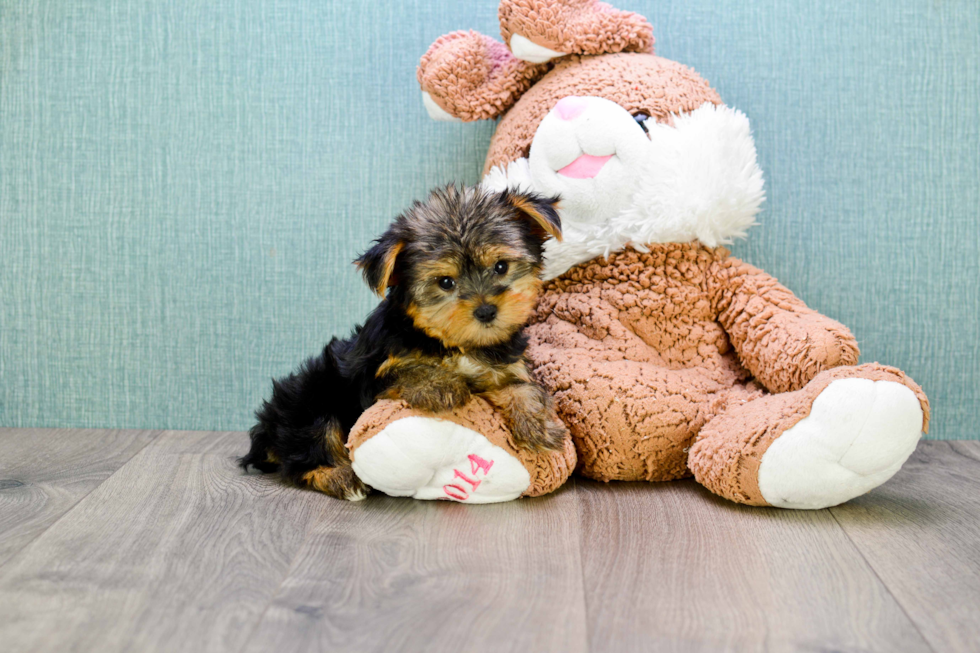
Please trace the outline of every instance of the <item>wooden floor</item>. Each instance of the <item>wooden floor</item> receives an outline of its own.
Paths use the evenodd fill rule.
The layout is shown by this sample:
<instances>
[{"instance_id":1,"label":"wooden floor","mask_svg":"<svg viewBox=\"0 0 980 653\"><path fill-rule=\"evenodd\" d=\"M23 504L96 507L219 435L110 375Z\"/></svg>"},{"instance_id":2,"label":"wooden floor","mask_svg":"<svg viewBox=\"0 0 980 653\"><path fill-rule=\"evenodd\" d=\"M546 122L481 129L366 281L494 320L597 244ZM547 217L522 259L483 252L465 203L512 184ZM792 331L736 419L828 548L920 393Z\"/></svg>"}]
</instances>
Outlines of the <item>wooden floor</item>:
<instances>
[{"instance_id":1,"label":"wooden floor","mask_svg":"<svg viewBox=\"0 0 980 653\"><path fill-rule=\"evenodd\" d=\"M750 508L720 500L690 481L661 484L599 484L577 479L550 497L485 506L372 497L361 503L346 503L282 486L262 475L242 475L233 462L247 444L242 433L0 429L0 648L4 651L521 651L934 651L980 651L980 442L924 442L899 475L877 491L841 507L812 513Z\"/></svg>"}]
</instances>

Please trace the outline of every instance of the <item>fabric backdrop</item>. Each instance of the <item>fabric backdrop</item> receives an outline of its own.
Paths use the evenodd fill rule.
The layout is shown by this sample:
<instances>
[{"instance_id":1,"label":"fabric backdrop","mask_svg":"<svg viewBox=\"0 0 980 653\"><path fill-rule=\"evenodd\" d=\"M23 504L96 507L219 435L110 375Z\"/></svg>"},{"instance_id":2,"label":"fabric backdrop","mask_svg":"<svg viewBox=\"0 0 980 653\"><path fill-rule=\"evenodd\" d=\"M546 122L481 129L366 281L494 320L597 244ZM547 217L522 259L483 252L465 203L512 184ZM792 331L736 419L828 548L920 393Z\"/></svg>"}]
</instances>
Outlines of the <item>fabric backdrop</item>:
<instances>
[{"instance_id":1,"label":"fabric backdrop","mask_svg":"<svg viewBox=\"0 0 980 653\"><path fill-rule=\"evenodd\" d=\"M283 374L365 314L375 302L349 263L402 207L434 185L454 180L476 183L494 124L441 124L427 119L415 79L415 64L432 40L446 32L467 27L498 36L494 0L461 0L342 2L329 0L0 0L0 425L244 430L274 375ZM758 225L734 253L772 273L813 307L849 325L861 344L862 359L898 365L920 382L932 400L935 438L980 438L980 120L980 4L975 0L865 0L859 3L782 0L624 0L617 5L643 13L653 22L659 54L693 66L752 120L769 196Z\"/></svg>"}]
</instances>

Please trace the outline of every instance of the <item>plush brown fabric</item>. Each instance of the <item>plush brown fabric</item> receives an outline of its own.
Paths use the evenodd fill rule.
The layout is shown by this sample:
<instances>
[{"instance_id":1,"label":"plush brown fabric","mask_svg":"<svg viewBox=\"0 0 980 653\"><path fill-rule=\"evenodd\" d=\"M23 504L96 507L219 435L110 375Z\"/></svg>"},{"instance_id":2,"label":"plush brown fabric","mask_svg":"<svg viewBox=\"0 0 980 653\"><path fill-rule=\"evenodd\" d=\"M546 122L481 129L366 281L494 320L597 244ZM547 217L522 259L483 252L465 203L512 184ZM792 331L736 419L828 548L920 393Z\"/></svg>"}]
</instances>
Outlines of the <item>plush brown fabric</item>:
<instances>
[{"instance_id":1,"label":"plush brown fabric","mask_svg":"<svg viewBox=\"0 0 980 653\"><path fill-rule=\"evenodd\" d=\"M757 453L760 458L769 442L808 414L814 397L833 379L851 376L879 379L871 371L894 377L917 392L927 416L928 405L923 392L898 370L876 366L851 367L858 361L858 347L846 327L813 311L769 275L733 257L723 248L707 248L697 243L648 245L648 254L629 249L575 267L548 284L529 332L531 343L528 352L536 377L554 394L559 413L575 438L582 474L598 480L667 480L689 475L688 451L703 428L716 435L707 441L730 459L744 438L763 429L771 437ZM700 455L698 479L723 496L745 502L761 500L750 488L758 468L734 463L712 467L723 458ZM764 398L766 389L784 394ZM825 381L810 383L823 371Z\"/></svg>"},{"instance_id":2,"label":"plush brown fabric","mask_svg":"<svg viewBox=\"0 0 980 653\"><path fill-rule=\"evenodd\" d=\"M564 483L575 468L576 462L575 448L570 438L566 438L564 450L556 452L536 453L517 447L502 417L482 398L476 397L462 408L452 412L439 414L434 416L456 423L482 434L493 444L500 447L517 458L529 472L531 479L530 485L522 496L533 497L552 492ZM382 400L367 410L357 422L349 435L347 447L351 450L352 459L356 459L356 449L395 420L411 416L433 417L434 415L413 409L402 401Z\"/></svg>"},{"instance_id":3,"label":"plush brown fabric","mask_svg":"<svg viewBox=\"0 0 980 653\"><path fill-rule=\"evenodd\" d=\"M743 365L771 392L786 392L800 389L820 372L835 367L857 364L859 354L858 346L853 336L845 326L810 309L790 291L764 272L734 258L727 258L712 270L711 300L719 322L727 333Z\"/></svg>"},{"instance_id":4,"label":"plush brown fabric","mask_svg":"<svg viewBox=\"0 0 980 653\"><path fill-rule=\"evenodd\" d=\"M417 72L417 78L423 90L429 93L437 104L450 114L464 121L471 121L495 118L509 108L548 68L547 64L531 64L515 58L506 46L492 38L471 30L453 32L436 40L421 59Z\"/></svg>"},{"instance_id":5,"label":"plush brown fabric","mask_svg":"<svg viewBox=\"0 0 980 653\"><path fill-rule=\"evenodd\" d=\"M809 415L814 399L833 381L845 378L863 378L875 381L891 381L900 383L913 390L920 401L924 415L922 429L928 431L929 403L921 388L900 370L875 363L851 367L840 367L822 372L801 390L767 396L759 400L736 406L708 422L700 432L695 443L690 449L689 466L697 481L716 494L737 502L753 505L768 505L759 490L758 475L762 456L773 442L788 429Z\"/></svg>"},{"instance_id":6,"label":"plush brown fabric","mask_svg":"<svg viewBox=\"0 0 980 653\"><path fill-rule=\"evenodd\" d=\"M688 475L686 451L703 424L731 404L759 397L763 391L742 364L718 319L717 284L730 265L727 251L690 244L652 245L648 254L629 249L573 268L547 285L529 333L531 339L528 355L537 377L554 395L559 414L569 426L578 447L580 470L586 475L599 480L667 480Z\"/></svg>"},{"instance_id":7,"label":"plush brown fabric","mask_svg":"<svg viewBox=\"0 0 980 653\"><path fill-rule=\"evenodd\" d=\"M720 96L693 69L678 63L649 54L622 53L595 57L570 56L560 59L553 69L530 88L502 118L491 141L484 167L484 173L494 166L503 165L528 155L534 135L541 121L561 98L572 95L605 97L616 102L632 113L643 112L657 121L669 122L671 114L693 110L708 102L720 104Z\"/></svg>"},{"instance_id":8,"label":"plush brown fabric","mask_svg":"<svg viewBox=\"0 0 980 653\"><path fill-rule=\"evenodd\" d=\"M605 3L594 0L502 0L498 12L502 38L508 45L513 34L520 34L536 44L558 52L590 55L623 52L640 52L653 53L654 40L652 28L645 18L633 12L618 10Z\"/></svg>"},{"instance_id":9,"label":"plush brown fabric","mask_svg":"<svg viewBox=\"0 0 980 653\"><path fill-rule=\"evenodd\" d=\"M532 373L554 394L558 413L569 427L577 448L579 470L599 480L667 480L692 474L710 490L739 503L764 504L758 488L758 463L772 441L809 414L814 399L833 380L852 377L899 381L919 396L927 428L930 407L920 388L900 371L875 364L856 366L859 348L846 327L810 309L771 276L732 257L723 248L711 249L695 243L650 245L648 254L629 249L577 266L548 284L529 330ZM502 114L485 160L484 172L527 156L538 125L562 97L595 95L617 103L633 114L643 112L658 122L670 124L674 115L722 100L692 68L652 55L653 35L645 19L592 0L502 0L500 7L501 36L508 42L515 32L542 46L570 54L543 65L515 64L503 45L474 33L442 37L423 59L418 79L444 109L467 120ZM478 430L496 443L503 427L485 414Z\"/></svg>"}]
</instances>

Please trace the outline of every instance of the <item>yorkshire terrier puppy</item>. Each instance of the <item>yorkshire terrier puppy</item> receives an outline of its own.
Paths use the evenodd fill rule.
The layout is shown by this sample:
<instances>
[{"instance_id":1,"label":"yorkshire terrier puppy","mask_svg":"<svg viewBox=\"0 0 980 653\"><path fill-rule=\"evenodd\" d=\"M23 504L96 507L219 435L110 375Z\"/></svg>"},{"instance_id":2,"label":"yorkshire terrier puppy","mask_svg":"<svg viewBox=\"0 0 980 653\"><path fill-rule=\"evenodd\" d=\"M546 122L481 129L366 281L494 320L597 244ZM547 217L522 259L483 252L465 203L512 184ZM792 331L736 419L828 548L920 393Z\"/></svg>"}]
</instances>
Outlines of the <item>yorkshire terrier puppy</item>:
<instances>
[{"instance_id":1,"label":"yorkshire terrier puppy","mask_svg":"<svg viewBox=\"0 0 980 653\"><path fill-rule=\"evenodd\" d=\"M251 450L239 462L246 470L250 465L264 472L279 471L285 480L343 499L359 500L370 490L354 475L345 445L350 430L362 412L380 398L400 399L417 408L438 413L462 406L476 393L503 411L517 445L537 450L561 448L565 427L552 416L550 395L531 379L523 356L527 341L521 330L534 309L542 281L543 244L548 237L561 239L560 219L556 211L558 198L514 191L494 192L452 186L437 190L397 217L371 248L355 261L368 284L384 299L348 339L333 338L319 355L308 359L298 371L273 382L273 394L256 413L258 423L250 430Z\"/></svg>"}]
</instances>

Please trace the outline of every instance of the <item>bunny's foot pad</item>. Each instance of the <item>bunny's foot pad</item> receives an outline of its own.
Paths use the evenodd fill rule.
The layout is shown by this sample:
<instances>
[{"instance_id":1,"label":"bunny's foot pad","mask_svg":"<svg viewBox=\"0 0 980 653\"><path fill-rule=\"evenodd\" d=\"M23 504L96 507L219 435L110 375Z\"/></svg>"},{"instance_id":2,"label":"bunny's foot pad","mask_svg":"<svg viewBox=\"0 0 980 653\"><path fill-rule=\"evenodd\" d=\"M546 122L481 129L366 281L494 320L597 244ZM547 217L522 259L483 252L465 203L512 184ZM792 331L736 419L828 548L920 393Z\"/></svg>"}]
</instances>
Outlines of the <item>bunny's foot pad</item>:
<instances>
[{"instance_id":1,"label":"bunny's foot pad","mask_svg":"<svg viewBox=\"0 0 980 653\"><path fill-rule=\"evenodd\" d=\"M577 456L571 437L566 433L563 447L557 450L534 451L518 446L500 413L483 398L474 396L465 406L449 412L434 414L412 408L403 401L381 400L366 410L351 430L347 442L355 473L366 484L389 495L429 499L443 499L468 503L487 503L507 501L521 497L538 497L555 491L566 481L576 466Z\"/></svg>"},{"instance_id":2,"label":"bunny's foot pad","mask_svg":"<svg viewBox=\"0 0 980 653\"><path fill-rule=\"evenodd\" d=\"M508 501L520 497L530 486L531 476L518 459L477 432L459 424L434 417L409 416L393 421L355 450L353 465L354 471L364 483L391 496L402 496L425 500L442 499L468 503L488 503Z\"/></svg>"}]
</instances>

